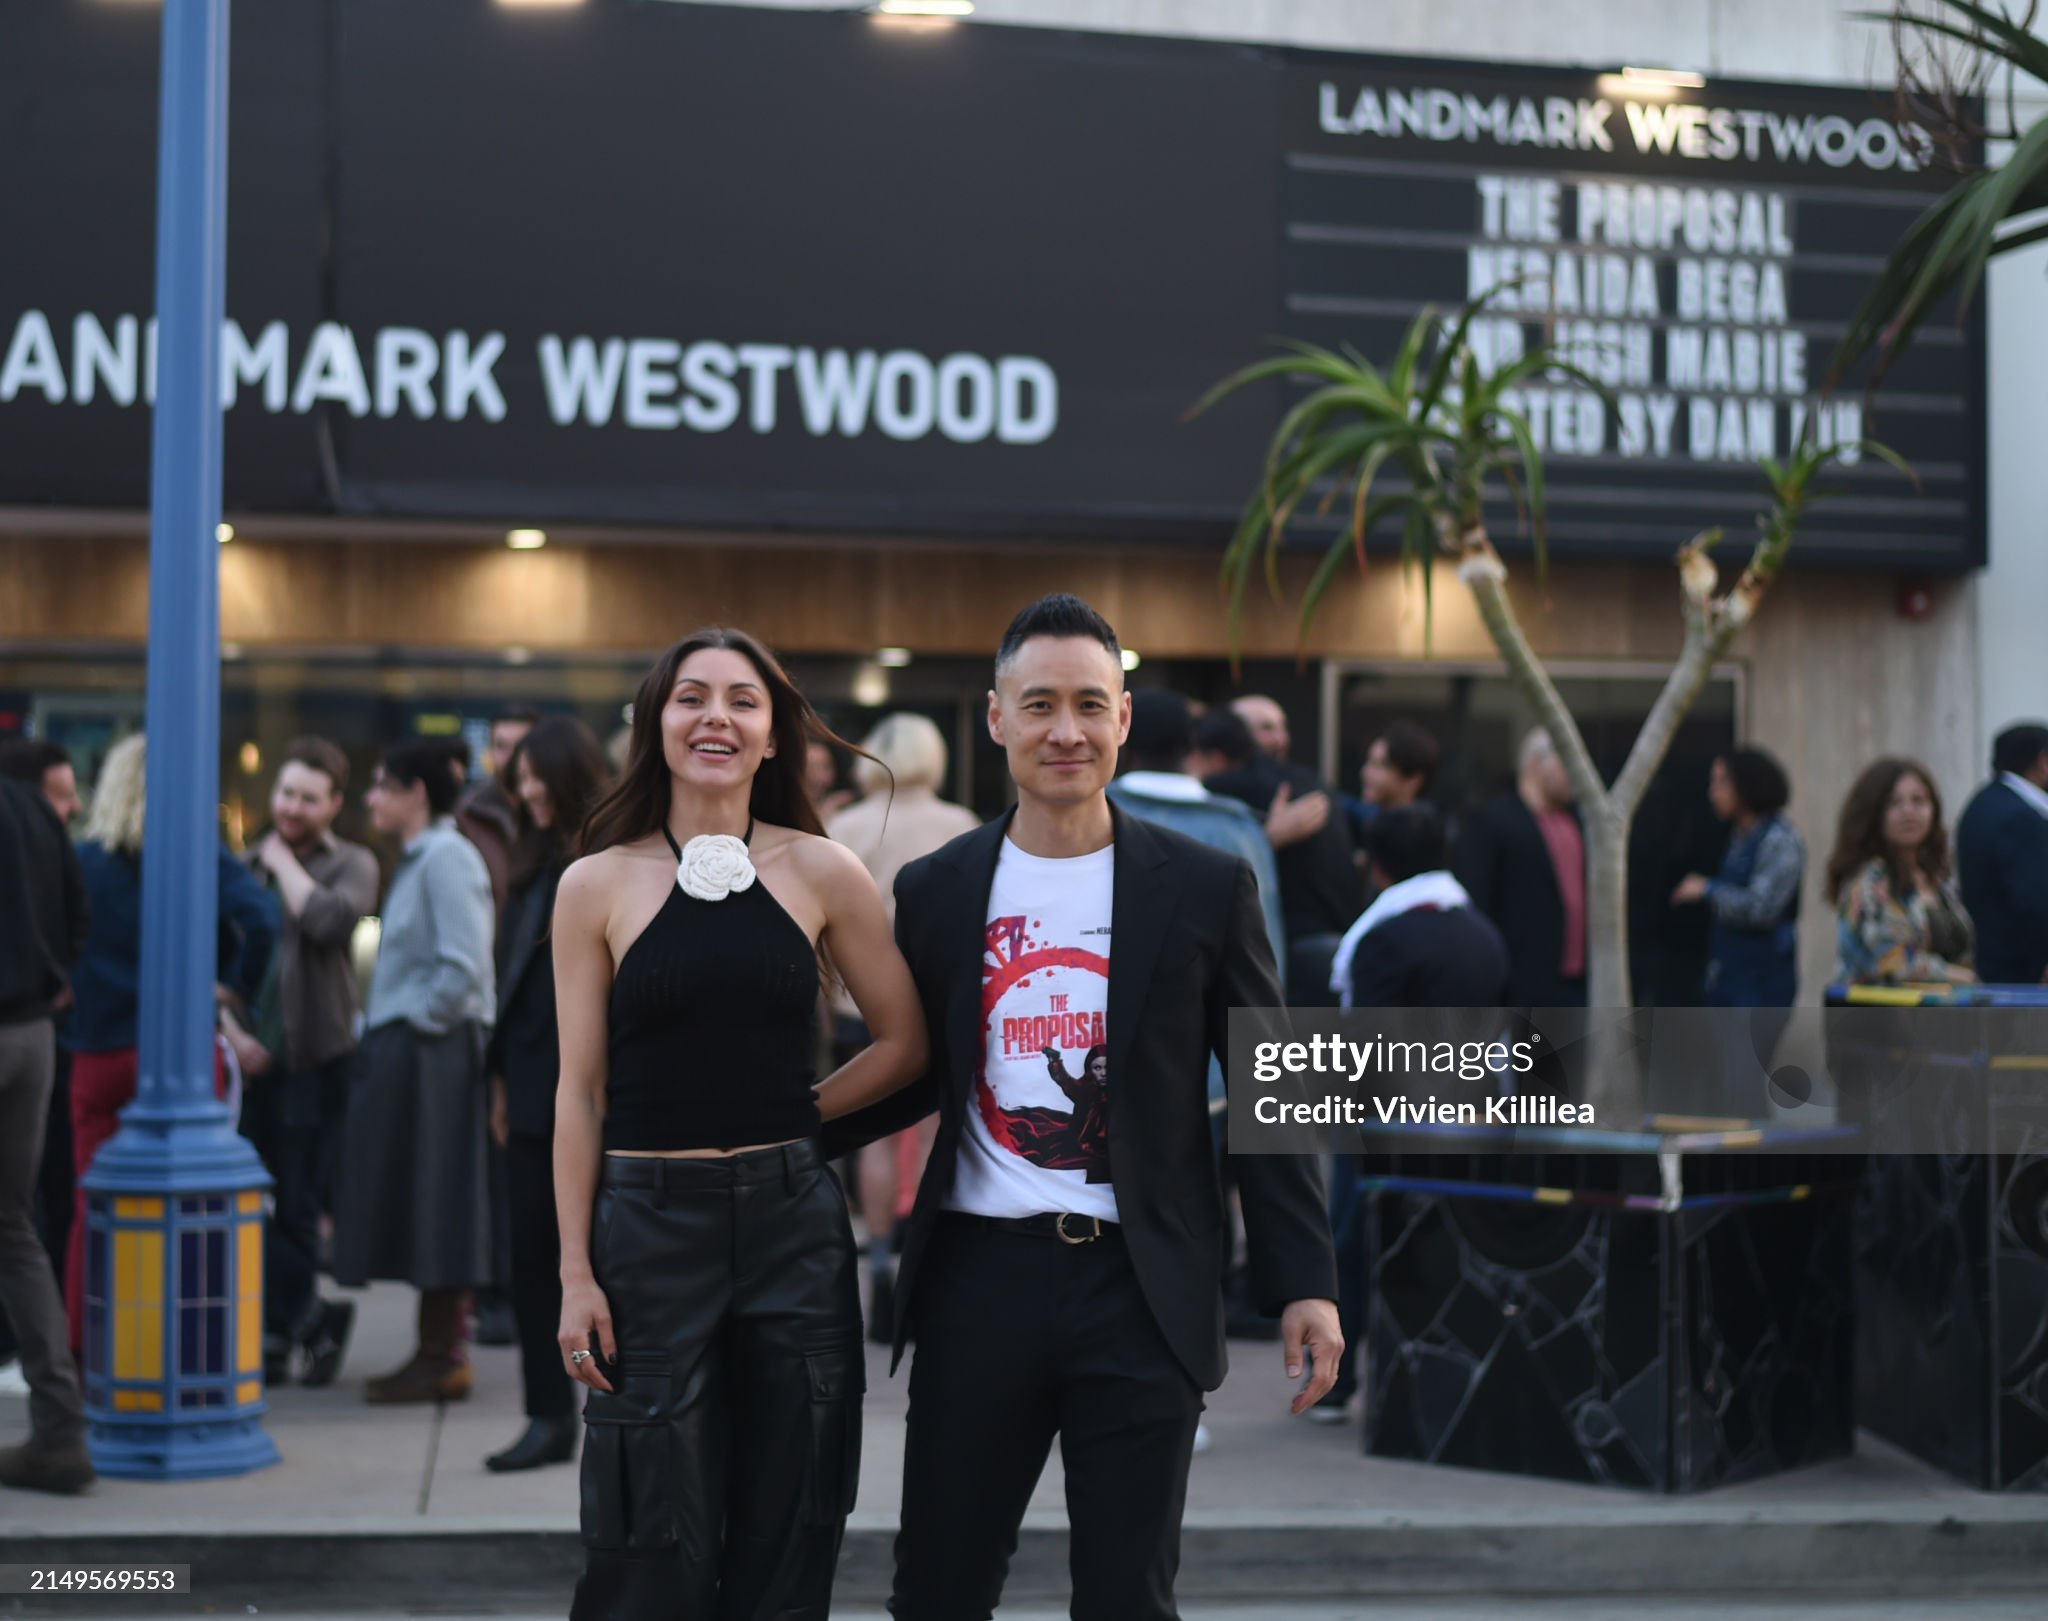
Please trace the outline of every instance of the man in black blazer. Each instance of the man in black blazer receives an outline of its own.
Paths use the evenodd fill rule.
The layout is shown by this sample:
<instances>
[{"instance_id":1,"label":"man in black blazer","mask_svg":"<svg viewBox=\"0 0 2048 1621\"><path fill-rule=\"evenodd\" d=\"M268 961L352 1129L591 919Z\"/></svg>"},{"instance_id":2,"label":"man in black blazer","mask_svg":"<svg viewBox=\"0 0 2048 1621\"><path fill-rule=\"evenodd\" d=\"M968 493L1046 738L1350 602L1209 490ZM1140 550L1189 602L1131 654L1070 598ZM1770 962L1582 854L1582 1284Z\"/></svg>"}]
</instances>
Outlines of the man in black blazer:
<instances>
[{"instance_id":1,"label":"man in black blazer","mask_svg":"<svg viewBox=\"0 0 2048 1621\"><path fill-rule=\"evenodd\" d=\"M1529 1007L1583 1006L1586 995L1586 878L1584 841L1573 807L1575 797L1561 759L1547 733L1537 728L1521 745L1516 786L1465 816L1451 866L1476 907L1497 926L1506 943L1510 961L1509 1005Z\"/></svg>"},{"instance_id":2,"label":"man in black blazer","mask_svg":"<svg viewBox=\"0 0 2048 1621\"><path fill-rule=\"evenodd\" d=\"M1972 798L1957 827L1957 869L1964 902L1976 929L1975 967L1983 982L2036 985L2048 978L2048 727L2035 723L2010 726L1993 741L1993 779Z\"/></svg>"},{"instance_id":3,"label":"man in black blazer","mask_svg":"<svg viewBox=\"0 0 2048 1621\"><path fill-rule=\"evenodd\" d=\"M1055 595L1020 612L999 648L987 722L1019 789L1016 810L906 868L897 881L897 936L918 984L931 1036L931 1071L910 1089L826 1129L828 1154L898 1129L937 1108L940 1127L909 1225L897 1290L896 1354L916 1339L892 1614L901 1621L986 1619L997 1604L1022 1515L1057 1434L1067 1477L1074 1615L1080 1621L1171 1621L1185 1487L1203 1394L1225 1375L1222 1295L1228 1218L1212 1149L1206 1078L1210 1054L1224 1052L1229 1008L1282 1004L1255 879L1245 861L1113 809L1105 793L1130 721L1117 640L1109 625L1077 598ZM1316 1164L1308 1158L1248 1155L1236 1163L1254 1284L1264 1309L1279 1315L1289 1376L1314 1368L1295 1410L1323 1396L1341 1360L1331 1243Z\"/></svg>"}]
</instances>

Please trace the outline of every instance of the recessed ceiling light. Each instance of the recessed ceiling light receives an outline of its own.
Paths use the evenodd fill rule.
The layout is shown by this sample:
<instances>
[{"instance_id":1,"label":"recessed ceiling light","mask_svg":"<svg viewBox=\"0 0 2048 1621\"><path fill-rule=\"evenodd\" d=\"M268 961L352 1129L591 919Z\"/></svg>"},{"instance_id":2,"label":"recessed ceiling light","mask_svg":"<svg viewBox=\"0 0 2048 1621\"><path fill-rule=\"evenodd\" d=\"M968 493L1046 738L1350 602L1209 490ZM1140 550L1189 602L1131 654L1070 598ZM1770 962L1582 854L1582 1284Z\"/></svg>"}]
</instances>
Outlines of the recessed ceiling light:
<instances>
[{"instance_id":1,"label":"recessed ceiling light","mask_svg":"<svg viewBox=\"0 0 2048 1621\"><path fill-rule=\"evenodd\" d=\"M235 531L232 523L222 522L217 525L216 532L217 543L225 545L235 539Z\"/></svg>"},{"instance_id":2,"label":"recessed ceiling light","mask_svg":"<svg viewBox=\"0 0 2048 1621\"><path fill-rule=\"evenodd\" d=\"M877 15L888 16L936 18L962 18L972 15L974 11L972 0L879 0L874 9Z\"/></svg>"},{"instance_id":3,"label":"recessed ceiling light","mask_svg":"<svg viewBox=\"0 0 2048 1621\"><path fill-rule=\"evenodd\" d=\"M892 669L907 667L912 661L913 655L909 648L891 646L878 649L874 656L874 662L883 668Z\"/></svg>"},{"instance_id":4,"label":"recessed ceiling light","mask_svg":"<svg viewBox=\"0 0 2048 1621\"><path fill-rule=\"evenodd\" d=\"M1132 649L1126 648L1121 650L1120 659L1122 669L1128 673L1136 670L1142 662L1140 653Z\"/></svg>"},{"instance_id":5,"label":"recessed ceiling light","mask_svg":"<svg viewBox=\"0 0 2048 1621\"><path fill-rule=\"evenodd\" d=\"M536 550L547 546L547 536L545 531L535 528L521 528L511 530L506 534L505 543L508 548L516 550Z\"/></svg>"}]
</instances>

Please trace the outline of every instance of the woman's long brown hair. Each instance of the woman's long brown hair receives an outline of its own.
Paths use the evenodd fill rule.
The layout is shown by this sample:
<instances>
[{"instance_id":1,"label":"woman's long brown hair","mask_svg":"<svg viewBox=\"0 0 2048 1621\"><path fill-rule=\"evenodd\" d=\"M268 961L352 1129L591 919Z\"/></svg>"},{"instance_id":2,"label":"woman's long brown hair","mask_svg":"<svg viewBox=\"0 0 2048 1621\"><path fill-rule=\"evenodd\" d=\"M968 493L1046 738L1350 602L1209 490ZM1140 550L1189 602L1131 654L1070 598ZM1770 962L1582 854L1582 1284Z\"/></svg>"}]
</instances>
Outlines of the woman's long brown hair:
<instances>
[{"instance_id":1,"label":"woman's long brown hair","mask_svg":"<svg viewBox=\"0 0 2048 1621\"><path fill-rule=\"evenodd\" d=\"M581 830L579 849L585 855L652 835L665 827L671 804L671 774L663 748L661 721L682 664L697 651L716 649L737 652L751 662L768 692L776 752L762 761L754 778L749 809L755 820L822 836L824 829L805 783L806 744L814 738L861 755L862 751L827 728L770 651L750 634L732 627L707 627L687 635L660 656L638 689L634 704L628 759L619 781L592 809Z\"/></svg>"},{"instance_id":2,"label":"woman's long brown hair","mask_svg":"<svg viewBox=\"0 0 2048 1621\"><path fill-rule=\"evenodd\" d=\"M517 785L517 761L545 786L553 813L553 826L545 832L536 827L523 800L513 793L521 831L510 862L510 887L522 888L544 865L576 855L574 840L595 804L612 782L609 766L597 737L579 718L554 714L540 719L511 752L503 775L507 785Z\"/></svg>"},{"instance_id":3,"label":"woman's long brown hair","mask_svg":"<svg viewBox=\"0 0 2048 1621\"><path fill-rule=\"evenodd\" d=\"M1831 903L1838 902L1849 883L1873 859L1884 862L1894 898L1904 905L1916 888L1916 873L1902 869L1884 837L1883 827L1889 800L1901 778L1916 776L1927 789L1933 813L1929 831L1915 855L1917 869L1937 884L1949 875L1949 853L1940 795L1932 774L1918 761L1890 756L1873 762L1856 779L1843 803L1833 850L1827 866L1827 894Z\"/></svg>"}]
</instances>

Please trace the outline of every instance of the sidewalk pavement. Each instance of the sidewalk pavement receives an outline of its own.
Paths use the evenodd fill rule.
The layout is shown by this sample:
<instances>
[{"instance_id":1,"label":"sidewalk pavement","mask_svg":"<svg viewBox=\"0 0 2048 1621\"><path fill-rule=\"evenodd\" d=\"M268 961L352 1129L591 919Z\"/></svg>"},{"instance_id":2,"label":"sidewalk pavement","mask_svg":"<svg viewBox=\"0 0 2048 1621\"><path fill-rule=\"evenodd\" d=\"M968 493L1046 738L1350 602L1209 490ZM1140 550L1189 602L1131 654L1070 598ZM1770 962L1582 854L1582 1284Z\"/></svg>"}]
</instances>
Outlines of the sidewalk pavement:
<instances>
[{"instance_id":1,"label":"sidewalk pavement","mask_svg":"<svg viewBox=\"0 0 2048 1621\"><path fill-rule=\"evenodd\" d=\"M1357 1421L1324 1428L1291 1416L1278 1344L1233 1342L1231 1378L1208 1404L1213 1447L1194 1460L1186 1517L1183 1592L1208 1600L1387 1593L1871 1593L2019 1589L2048 1567L2048 1498L1975 1493L1866 1436L1854 1458L1704 1495L1674 1498L1364 1458ZM481 1460L516 1437L523 1424L515 1350L477 1348L475 1395L446 1409L366 1405L363 1380L402 1362L410 1349L412 1292L381 1284L361 1293L355 1338L335 1386L273 1390L267 1426L284 1456L280 1466L243 1478L170 1484L107 1480L82 1499L0 1492L0 1562L191 1557L221 1586L323 1579L451 1589L472 1581L556 1589L580 1566L575 1465L497 1477ZM884 1595L898 1494L908 1371L889 1378L885 1354L870 1351L863 1473L841 1571L848 1604L872 1604ZM1011 1587L1021 1601L1062 1595L1065 1514L1057 1452L1033 1497ZM26 1402L0 1396L0 1444L26 1433Z\"/></svg>"}]
</instances>

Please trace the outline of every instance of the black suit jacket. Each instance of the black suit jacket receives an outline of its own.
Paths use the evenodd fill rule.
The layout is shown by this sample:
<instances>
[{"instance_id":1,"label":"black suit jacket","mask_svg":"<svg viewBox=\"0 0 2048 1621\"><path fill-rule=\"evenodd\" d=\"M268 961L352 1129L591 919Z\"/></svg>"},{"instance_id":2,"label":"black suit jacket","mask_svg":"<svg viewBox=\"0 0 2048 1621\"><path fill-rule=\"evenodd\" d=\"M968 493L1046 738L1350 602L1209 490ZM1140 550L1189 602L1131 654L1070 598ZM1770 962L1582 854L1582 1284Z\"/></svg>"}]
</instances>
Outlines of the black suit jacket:
<instances>
[{"instance_id":1,"label":"black suit jacket","mask_svg":"<svg viewBox=\"0 0 2048 1621\"><path fill-rule=\"evenodd\" d=\"M2004 782L1994 781L1977 791L1958 824L1956 838L1958 873L1964 904L1976 928L1975 968L1986 983L2035 985L2048 969L2048 819L2041 816Z\"/></svg>"},{"instance_id":2,"label":"black suit jacket","mask_svg":"<svg viewBox=\"0 0 2048 1621\"><path fill-rule=\"evenodd\" d=\"M1517 1005L1508 996L1510 958L1498 927L1472 907L1416 908L1377 925L1360 939L1351 963L1352 1005L1356 1008L1491 1008Z\"/></svg>"},{"instance_id":3,"label":"black suit jacket","mask_svg":"<svg viewBox=\"0 0 2048 1621\"><path fill-rule=\"evenodd\" d=\"M1512 789L1482 804L1465 818L1453 855L1452 870L1479 909L1499 928L1509 955L1508 1005L1533 1008L1576 1005L1584 1000L1583 981L1566 984L1559 972L1565 936L1565 911L1548 848L1536 818Z\"/></svg>"},{"instance_id":4,"label":"black suit jacket","mask_svg":"<svg viewBox=\"0 0 2048 1621\"><path fill-rule=\"evenodd\" d=\"M86 892L78 860L55 812L35 787L0 778L0 915L8 924L0 933L0 1025L49 1017L54 1001L68 984L70 972L84 948L88 924Z\"/></svg>"},{"instance_id":5,"label":"black suit jacket","mask_svg":"<svg viewBox=\"0 0 2048 1621\"><path fill-rule=\"evenodd\" d=\"M550 861L525 884L509 893L499 929L496 954L497 1011L486 1060L488 1072L502 1075L506 1081L508 1125L512 1134L545 1138L552 1137L559 1072L559 1048L550 928L553 906L563 866Z\"/></svg>"},{"instance_id":6,"label":"black suit jacket","mask_svg":"<svg viewBox=\"0 0 2048 1621\"><path fill-rule=\"evenodd\" d=\"M1225 1372L1222 1285L1227 1252L1226 1210L1212 1143L1206 1079L1210 1054L1224 1055L1231 1006L1284 1006L1251 867L1243 860L1113 808L1115 852L1107 1026L1110 1160L1123 1233L1145 1301L1177 1359L1203 1389L1219 1385ZM921 1259L955 1175L962 1134L985 1044L981 999L988 899L1010 817L1005 815L905 868L896 882L897 937L918 986L932 1049L927 1073L910 1088L825 1128L825 1151L834 1156L939 1112L939 1129L908 1227L897 1287L896 1359L914 1330ZM1335 1299L1335 1265L1318 1166L1307 1157L1246 1155L1235 1162L1255 1295L1269 1314L1295 1299Z\"/></svg>"}]
</instances>

